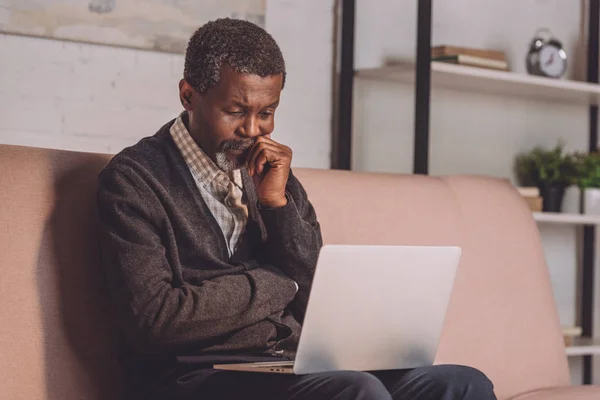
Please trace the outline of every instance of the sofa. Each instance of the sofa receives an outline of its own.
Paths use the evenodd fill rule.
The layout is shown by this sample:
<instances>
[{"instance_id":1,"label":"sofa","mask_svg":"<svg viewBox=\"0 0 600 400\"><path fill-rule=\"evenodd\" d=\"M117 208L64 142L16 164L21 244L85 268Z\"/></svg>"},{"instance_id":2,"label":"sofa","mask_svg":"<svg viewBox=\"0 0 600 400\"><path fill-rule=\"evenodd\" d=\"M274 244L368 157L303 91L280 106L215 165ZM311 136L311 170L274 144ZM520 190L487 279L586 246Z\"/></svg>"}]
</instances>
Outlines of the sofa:
<instances>
[{"instance_id":1,"label":"sofa","mask_svg":"<svg viewBox=\"0 0 600 400\"><path fill-rule=\"evenodd\" d=\"M426 245L459 245L463 251L436 361L469 365L484 371L493 380L498 398L525 400L600 399L600 386L571 386L565 352L548 272L537 227L525 202L507 182L484 177L456 176L442 178L406 175L355 173L343 171L296 169L295 173L305 187L321 222L325 242L333 244ZM4 145L0 145L0 354L0 399L94 400L123 398L124 384L118 358L118 341L99 268L96 235L95 193L96 177L111 156Z\"/></svg>"}]
</instances>

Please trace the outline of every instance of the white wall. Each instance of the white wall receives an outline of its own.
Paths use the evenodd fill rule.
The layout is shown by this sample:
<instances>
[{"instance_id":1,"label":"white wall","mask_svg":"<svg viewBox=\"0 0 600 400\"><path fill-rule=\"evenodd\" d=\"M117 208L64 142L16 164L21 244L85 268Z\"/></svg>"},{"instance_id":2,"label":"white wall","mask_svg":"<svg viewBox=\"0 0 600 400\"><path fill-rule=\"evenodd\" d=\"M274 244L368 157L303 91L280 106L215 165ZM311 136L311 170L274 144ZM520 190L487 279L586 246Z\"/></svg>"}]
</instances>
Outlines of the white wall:
<instances>
[{"instance_id":1,"label":"white wall","mask_svg":"<svg viewBox=\"0 0 600 400\"><path fill-rule=\"evenodd\" d=\"M279 44L285 57L288 74L280 105L277 111L274 139L282 141L294 150L294 164L298 166L321 168L330 168L331 138L332 76L334 44L333 40L333 20L334 0L267 0L267 10L266 27Z\"/></svg>"},{"instance_id":2,"label":"white wall","mask_svg":"<svg viewBox=\"0 0 600 400\"><path fill-rule=\"evenodd\" d=\"M435 175L462 173L476 173L513 179L512 167L515 155L536 145L554 146L559 138L564 139L568 150L587 149L588 127L588 107L530 101L513 97L473 93L436 87L434 82L431 101L430 134L430 172ZM584 42L581 38L585 20L579 1L545 0L524 0L507 2L498 0L433 1L432 43L505 50L512 71L525 74L525 55L537 28L547 27L562 41L569 57L568 78L583 78L585 69ZM353 166L356 170L410 173L412 169L414 106L414 85L357 79L355 95ZM390 60L415 60L417 1L357 0L356 68L378 67ZM575 228L541 225L543 244L550 271L561 322L565 325L576 325L577 245ZM580 359L571 359L574 383L580 382ZM596 364L596 381L600 382L600 364ZM596 301L596 315L600 314L600 301Z\"/></svg>"},{"instance_id":3,"label":"white wall","mask_svg":"<svg viewBox=\"0 0 600 400\"><path fill-rule=\"evenodd\" d=\"M7 35L1 35L0 40L0 50L2 54L2 73L0 77L0 139L2 143L83 151L115 153L145 136L153 134L165 123L178 114L180 107L178 103L177 84L182 66L181 56L143 51Z\"/></svg>"},{"instance_id":4,"label":"white wall","mask_svg":"<svg viewBox=\"0 0 600 400\"><path fill-rule=\"evenodd\" d=\"M164 123L177 116L181 109L178 97L178 82L183 72L183 56L146 51L0 34L0 143L82 151L114 153L144 137L154 134ZM284 0L269 0L267 4L267 28L279 42L287 62L289 78L277 116L276 138L295 149L294 165L325 168L329 166L330 151L332 42L333 38L332 15L333 0L293 2Z\"/></svg>"}]
</instances>

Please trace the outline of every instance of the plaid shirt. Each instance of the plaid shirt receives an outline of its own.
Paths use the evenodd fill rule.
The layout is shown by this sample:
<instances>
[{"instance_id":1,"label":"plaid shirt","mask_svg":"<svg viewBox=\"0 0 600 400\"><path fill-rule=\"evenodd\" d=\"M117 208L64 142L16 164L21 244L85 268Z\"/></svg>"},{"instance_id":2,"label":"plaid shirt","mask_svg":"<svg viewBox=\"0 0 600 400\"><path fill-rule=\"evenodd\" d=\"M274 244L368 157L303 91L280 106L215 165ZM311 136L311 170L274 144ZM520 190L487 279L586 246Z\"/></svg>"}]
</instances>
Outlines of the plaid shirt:
<instances>
[{"instance_id":1,"label":"plaid shirt","mask_svg":"<svg viewBox=\"0 0 600 400\"><path fill-rule=\"evenodd\" d=\"M240 170L233 170L231 178L210 159L191 137L180 115L170 129L170 133L175 143L182 155L191 172L202 197L221 228L227 244L230 257L234 253L239 239L245 228L248 219L247 208L243 201L243 184Z\"/></svg>"}]
</instances>

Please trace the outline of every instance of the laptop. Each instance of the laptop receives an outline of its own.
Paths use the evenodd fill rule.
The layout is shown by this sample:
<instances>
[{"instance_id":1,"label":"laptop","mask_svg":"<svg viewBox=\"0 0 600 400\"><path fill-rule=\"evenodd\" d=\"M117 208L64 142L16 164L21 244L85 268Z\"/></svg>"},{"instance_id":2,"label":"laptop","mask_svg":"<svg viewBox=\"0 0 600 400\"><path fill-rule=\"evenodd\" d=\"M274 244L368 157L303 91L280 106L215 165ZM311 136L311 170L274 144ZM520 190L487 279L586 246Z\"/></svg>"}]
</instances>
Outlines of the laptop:
<instances>
[{"instance_id":1,"label":"laptop","mask_svg":"<svg viewBox=\"0 0 600 400\"><path fill-rule=\"evenodd\" d=\"M408 369L433 365L461 254L460 247L325 245L320 251L295 361L213 365L215 369L269 373L304 374L343 370L366 371Z\"/></svg>"}]
</instances>

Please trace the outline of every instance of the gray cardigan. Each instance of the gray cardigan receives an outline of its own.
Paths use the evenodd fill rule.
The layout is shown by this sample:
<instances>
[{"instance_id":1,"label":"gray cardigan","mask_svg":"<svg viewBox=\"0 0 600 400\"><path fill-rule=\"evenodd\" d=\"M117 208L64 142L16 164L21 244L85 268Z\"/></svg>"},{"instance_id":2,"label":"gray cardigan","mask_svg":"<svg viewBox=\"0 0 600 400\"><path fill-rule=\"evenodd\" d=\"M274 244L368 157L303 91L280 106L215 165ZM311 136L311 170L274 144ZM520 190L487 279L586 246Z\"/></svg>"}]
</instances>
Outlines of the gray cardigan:
<instances>
[{"instance_id":1,"label":"gray cardigan","mask_svg":"<svg viewBox=\"0 0 600 400\"><path fill-rule=\"evenodd\" d=\"M200 195L192 176L169 133L172 120L151 137L146 138L115 156L99 176L97 197L100 222L100 238L101 258L110 296L125 340L125 352L139 367L153 363L158 370L170 368L179 363L197 362L203 365L229 357L263 355L283 351L292 355L297 345L319 250L322 244L321 234L314 210L298 180L291 174L287 184L288 204L280 209L258 209L253 182L244 172L244 183L249 209L248 225L235 254L229 257L225 241L219 226ZM299 286L297 294L294 280Z\"/></svg>"}]
</instances>

